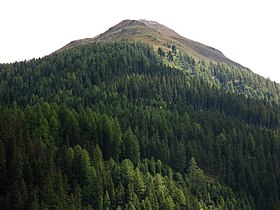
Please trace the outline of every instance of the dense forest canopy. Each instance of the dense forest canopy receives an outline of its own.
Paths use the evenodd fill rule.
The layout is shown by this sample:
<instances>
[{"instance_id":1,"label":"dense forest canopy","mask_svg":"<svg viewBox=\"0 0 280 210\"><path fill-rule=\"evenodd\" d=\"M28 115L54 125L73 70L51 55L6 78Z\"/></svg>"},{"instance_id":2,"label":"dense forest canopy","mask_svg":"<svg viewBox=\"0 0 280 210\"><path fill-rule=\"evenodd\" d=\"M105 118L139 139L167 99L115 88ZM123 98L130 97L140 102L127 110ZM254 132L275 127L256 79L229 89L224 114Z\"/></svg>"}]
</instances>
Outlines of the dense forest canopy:
<instances>
[{"instance_id":1,"label":"dense forest canopy","mask_svg":"<svg viewBox=\"0 0 280 210\"><path fill-rule=\"evenodd\" d=\"M101 42L73 48L36 60L0 65L0 204L2 209L279 209L280 177L279 159L280 155L280 111L279 102L280 90L279 85L245 70L223 64L208 63L196 60L170 46L170 53L154 49L146 44L122 42Z\"/></svg>"}]
</instances>

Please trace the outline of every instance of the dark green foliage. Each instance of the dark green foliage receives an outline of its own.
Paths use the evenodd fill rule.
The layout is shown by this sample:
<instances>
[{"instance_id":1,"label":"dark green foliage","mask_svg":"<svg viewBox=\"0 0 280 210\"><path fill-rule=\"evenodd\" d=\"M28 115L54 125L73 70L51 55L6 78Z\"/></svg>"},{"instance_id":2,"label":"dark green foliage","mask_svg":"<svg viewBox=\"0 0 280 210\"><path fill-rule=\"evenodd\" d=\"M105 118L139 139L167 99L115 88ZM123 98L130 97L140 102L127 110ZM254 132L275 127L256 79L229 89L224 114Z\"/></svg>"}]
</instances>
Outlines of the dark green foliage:
<instances>
[{"instance_id":1,"label":"dark green foliage","mask_svg":"<svg viewBox=\"0 0 280 210\"><path fill-rule=\"evenodd\" d=\"M182 62L183 71L163 65L161 58L153 50L144 44L120 42L118 43L98 43L70 49L41 59L0 65L0 209L202 209L279 209L280 175L279 159L280 155L280 111L279 102L280 90L279 85L263 79L250 72L221 64L211 64L195 60L189 56L180 54L174 45L169 53L174 62Z\"/></svg>"},{"instance_id":2,"label":"dark green foliage","mask_svg":"<svg viewBox=\"0 0 280 210\"><path fill-rule=\"evenodd\" d=\"M168 54L168 59L169 61L173 61L174 60L173 55L171 51L169 51Z\"/></svg>"},{"instance_id":3,"label":"dark green foliage","mask_svg":"<svg viewBox=\"0 0 280 210\"><path fill-rule=\"evenodd\" d=\"M126 131L123 136L122 151L122 158L124 159L128 158L129 159L136 165L140 159L140 150L139 143L137 138L133 133L130 127Z\"/></svg>"},{"instance_id":4,"label":"dark green foliage","mask_svg":"<svg viewBox=\"0 0 280 210\"><path fill-rule=\"evenodd\" d=\"M165 57L165 53L162 48L158 48L158 55L161 57Z\"/></svg>"},{"instance_id":5,"label":"dark green foliage","mask_svg":"<svg viewBox=\"0 0 280 210\"><path fill-rule=\"evenodd\" d=\"M177 50L175 45L172 45L171 49L172 47L172 52L176 55L177 54Z\"/></svg>"},{"instance_id":6,"label":"dark green foliage","mask_svg":"<svg viewBox=\"0 0 280 210\"><path fill-rule=\"evenodd\" d=\"M202 170L198 167L196 162L194 158L192 157L190 161L187 175L188 179L188 180L190 183L190 191L199 198L201 198L205 193L206 195L206 186L207 188L206 178Z\"/></svg>"}]
</instances>

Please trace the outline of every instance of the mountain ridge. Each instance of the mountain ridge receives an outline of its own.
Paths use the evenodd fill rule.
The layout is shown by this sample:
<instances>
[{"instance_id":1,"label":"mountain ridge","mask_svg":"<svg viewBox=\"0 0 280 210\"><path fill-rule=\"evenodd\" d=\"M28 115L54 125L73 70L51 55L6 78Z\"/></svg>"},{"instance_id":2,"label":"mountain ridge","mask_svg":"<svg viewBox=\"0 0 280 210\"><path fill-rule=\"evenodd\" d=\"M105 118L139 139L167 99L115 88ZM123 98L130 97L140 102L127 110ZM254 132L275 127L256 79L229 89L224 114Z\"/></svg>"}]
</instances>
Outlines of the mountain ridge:
<instances>
[{"instance_id":1,"label":"mountain ridge","mask_svg":"<svg viewBox=\"0 0 280 210\"><path fill-rule=\"evenodd\" d=\"M228 58L220 51L212 47L190 39L184 37L168 27L161 24L155 21L150 21L143 19L138 20L134 20L126 19L111 27L106 31L92 38L79 39L72 41L63 47L56 51L57 52L71 48L77 46L102 41L138 41L146 43L153 46L156 49L160 47L163 48L166 44L170 44L174 45L182 52L192 56L197 60L204 60L215 63L224 63L235 66L240 69L244 69L249 70L249 69L234 61Z\"/></svg>"}]
</instances>

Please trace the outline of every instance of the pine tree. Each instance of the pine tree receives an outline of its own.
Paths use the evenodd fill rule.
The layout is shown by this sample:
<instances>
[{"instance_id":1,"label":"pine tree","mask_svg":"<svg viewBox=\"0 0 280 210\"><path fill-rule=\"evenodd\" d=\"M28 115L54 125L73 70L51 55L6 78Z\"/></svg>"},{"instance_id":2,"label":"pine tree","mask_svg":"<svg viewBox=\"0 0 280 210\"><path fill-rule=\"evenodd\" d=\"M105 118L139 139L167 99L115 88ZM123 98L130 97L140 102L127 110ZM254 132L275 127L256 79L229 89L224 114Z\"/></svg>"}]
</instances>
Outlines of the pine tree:
<instances>
[{"instance_id":1,"label":"pine tree","mask_svg":"<svg viewBox=\"0 0 280 210\"><path fill-rule=\"evenodd\" d=\"M165 52L161 49L163 48L158 48L158 55L161 57L165 57Z\"/></svg>"},{"instance_id":2,"label":"pine tree","mask_svg":"<svg viewBox=\"0 0 280 210\"><path fill-rule=\"evenodd\" d=\"M134 184L134 188L137 195L141 198L143 195L145 191L146 186L145 186L142 175L138 167L135 170Z\"/></svg>"},{"instance_id":3,"label":"pine tree","mask_svg":"<svg viewBox=\"0 0 280 210\"><path fill-rule=\"evenodd\" d=\"M123 159L125 159L127 158L131 160L134 165L138 165L137 164L140 159L140 148L139 143L137 138L133 133L130 127L126 131L123 136L122 149L122 155Z\"/></svg>"},{"instance_id":4,"label":"pine tree","mask_svg":"<svg viewBox=\"0 0 280 210\"><path fill-rule=\"evenodd\" d=\"M173 210L175 206L175 205L171 196L169 196L163 201L163 205L161 209L168 210Z\"/></svg>"},{"instance_id":5,"label":"pine tree","mask_svg":"<svg viewBox=\"0 0 280 210\"><path fill-rule=\"evenodd\" d=\"M0 187L1 185L0 190L0 197L4 195L6 190L7 184L6 165L6 149L4 143L4 142L0 136Z\"/></svg>"},{"instance_id":6,"label":"pine tree","mask_svg":"<svg viewBox=\"0 0 280 210\"><path fill-rule=\"evenodd\" d=\"M189 166L187 176L189 180L190 184L190 189L193 194L198 196L199 197L203 196L205 194L206 190L206 179L204 173L198 166L194 158L192 157L189 163Z\"/></svg>"},{"instance_id":7,"label":"pine tree","mask_svg":"<svg viewBox=\"0 0 280 210\"><path fill-rule=\"evenodd\" d=\"M172 52L176 55L177 54L177 50L175 45L172 45Z\"/></svg>"},{"instance_id":8,"label":"pine tree","mask_svg":"<svg viewBox=\"0 0 280 210\"><path fill-rule=\"evenodd\" d=\"M37 189L35 189L35 191L34 189L32 193L31 197L32 195L32 200L30 209L33 210L39 210L40 208L40 204L39 202Z\"/></svg>"},{"instance_id":9,"label":"pine tree","mask_svg":"<svg viewBox=\"0 0 280 210\"><path fill-rule=\"evenodd\" d=\"M121 166L121 174L123 182L125 187L127 187L130 182L131 184L134 178L134 168L133 164L129 159L125 159L122 163Z\"/></svg>"},{"instance_id":10,"label":"pine tree","mask_svg":"<svg viewBox=\"0 0 280 210\"><path fill-rule=\"evenodd\" d=\"M107 209L111 209L111 206L110 208L111 204L110 197L108 192L106 189L103 201L104 202L103 207L103 208L107 210Z\"/></svg>"}]
</instances>

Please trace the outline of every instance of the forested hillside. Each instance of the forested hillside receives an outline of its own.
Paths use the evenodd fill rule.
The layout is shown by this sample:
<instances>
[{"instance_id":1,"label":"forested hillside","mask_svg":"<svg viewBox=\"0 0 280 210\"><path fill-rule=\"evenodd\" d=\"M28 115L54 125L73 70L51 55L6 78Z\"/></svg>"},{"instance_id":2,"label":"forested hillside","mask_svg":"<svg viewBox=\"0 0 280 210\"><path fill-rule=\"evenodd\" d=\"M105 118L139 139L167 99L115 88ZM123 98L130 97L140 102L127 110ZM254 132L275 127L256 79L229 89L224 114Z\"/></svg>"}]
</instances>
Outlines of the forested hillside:
<instances>
[{"instance_id":1,"label":"forested hillside","mask_svg":"<svg viewBox=\"0 0 280 210\"><path fill-rule=\"evenodd\" d=\"M101 42L77 47L59 52L41 59L0 65L0 204L2 209L279 209L280 177L280 132L279 85L233 66L196 61L188 55L172 52L173 61L169 60L168 55L164 56L145 44L124 42ZM171 67L173 62L176 67L179 62L181 68Z\"/></svg>"}]
</instances>

